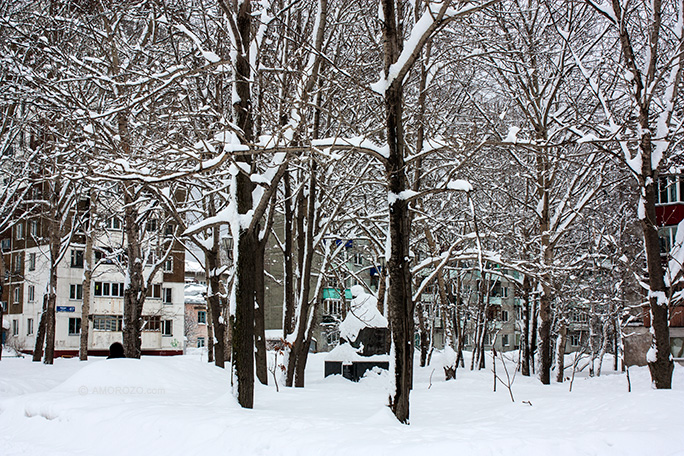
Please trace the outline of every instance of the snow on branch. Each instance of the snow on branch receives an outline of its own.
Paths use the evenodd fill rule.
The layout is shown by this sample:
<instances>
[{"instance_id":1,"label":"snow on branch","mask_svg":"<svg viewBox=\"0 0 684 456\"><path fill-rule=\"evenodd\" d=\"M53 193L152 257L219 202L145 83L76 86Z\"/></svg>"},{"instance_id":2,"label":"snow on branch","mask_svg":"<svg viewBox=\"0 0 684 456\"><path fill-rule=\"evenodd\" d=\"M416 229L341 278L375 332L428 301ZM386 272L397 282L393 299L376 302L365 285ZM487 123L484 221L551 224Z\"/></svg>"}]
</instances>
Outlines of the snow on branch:
<instances>
[{"instance_id":1,"label":"snow on branch","mask_svg":"<svg viewBox=\"0 0 684 456\"><path fill-rule=\"evenodd\" d=\"M418 57L423 47L437 29L449 21L470 14L499 1L495 0L478 5L468 4L459 9L448 7L452 2L446 1L435 3L429 3L428 8L414 25L408 38L403 44L402 51L396 62L390 65L386 75L381 75L378 81L370 85L371 90L384 97L386 90L397 81L401 83ZM439 4L439 10L433 7ZM381 15L380 20L384 20L384 16Z\"/></svg>"}]
</instances>

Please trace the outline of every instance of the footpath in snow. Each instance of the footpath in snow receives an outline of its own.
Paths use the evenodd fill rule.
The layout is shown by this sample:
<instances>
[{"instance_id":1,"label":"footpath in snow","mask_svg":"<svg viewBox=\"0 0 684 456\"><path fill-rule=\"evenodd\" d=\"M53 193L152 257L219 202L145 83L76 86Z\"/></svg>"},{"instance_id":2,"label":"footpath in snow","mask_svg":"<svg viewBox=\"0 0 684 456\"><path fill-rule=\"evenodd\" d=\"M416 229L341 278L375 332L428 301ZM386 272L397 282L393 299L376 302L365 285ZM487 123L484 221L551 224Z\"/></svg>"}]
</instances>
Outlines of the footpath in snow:
<instances>
[{"instance_id":1,"label":"footpath in snow","mask_svg":"<svg viewBox=\"0 0 684 456\"><path fill-rule=\"evenodd\" d=\"M491 370L475 372L459 368L456 381L445 382L438 354L434 359L433 366L416 370L409 426L398 424L386 406L389 389L388 373L371 375L354 384L338 376L323 378L324 354L311 355L305 389L256 386L255 410L241 410L231 395L229 373L213 366L200 356L107 360L95 358L85 363L74 359L57 359L53 367L31 362L29 358L3 358L0 364L0 445L1 455L215 455L406 455L425 454L486 455L684 455L680 418L684 405L684 367L676 366L673 391L652 390L647 368L631 368L632 393L628 393L626 375L612 371L606 362L601 378L587 378L585 371L575 379L571 394L567 383L542 386L536 379L517 376L513 385L514 403L501 383L494 394Z\"/></svg>"}]
</instances>

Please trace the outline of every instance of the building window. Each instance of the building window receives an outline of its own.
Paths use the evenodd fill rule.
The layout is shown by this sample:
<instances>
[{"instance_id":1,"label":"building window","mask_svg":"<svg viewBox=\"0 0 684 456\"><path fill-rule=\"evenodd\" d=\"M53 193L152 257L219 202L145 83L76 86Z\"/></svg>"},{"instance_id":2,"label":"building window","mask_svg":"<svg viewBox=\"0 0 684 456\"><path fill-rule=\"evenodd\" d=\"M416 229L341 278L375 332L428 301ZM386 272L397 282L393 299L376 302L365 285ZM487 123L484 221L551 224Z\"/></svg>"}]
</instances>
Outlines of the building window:
<instances>
[{"instance_id":1,"label":"building window","mask_svg":"<svg viewBox=\"0 0 684 456\"><path fill-rule=\"evenodd\" d=\"M7 238L4 238L0 243L0 247L1 247L3 251L9 251L11 247L11 239Z\"/></svg>"},{"instance_id":2,"label":"building window","mask_svg":"<svg viewBox=\"0 0 684 456\"><path fill-rule=\"evenodd\" d=\"M122 323L123 319L121 315L95 315L93 318L93 329L97 331L111 331L113 332L118 331L122 331Z\"/></svg>"},{"instance_id":3,"label":"building window","mask_svg":"<svg viewBox=\"0 0 684 456\"><path fill-rule=\"evenodd\" d=\"M142 328L143 331L155 332L159 332L161 329L161 321L159 316L142 316L143 323Z\"/></svg>"},{"instance_id":4,"label":"building window","mask_svg":"<svg viewBox=\"0 0 684 456\"><path fill-rule=\"evenodd\" d=\"M342 301L337 299L326 299L325 302L325 311L327 315L341 315L342 311Z\"/></svg>"},{"instance_id":5,"label":"building window","mask_svg":"<svg viewBox=\"0 0 684 456\"><path fill-rule=\"evenodd\" d=\"M148 290L148 297L155 299L160 299L161 297L162 289L161 284L152 284Z\"/></svg>"},{"instance_id":6,"label":"building window","mask_svg":"<svg viewBox=\"0 0 684 456\"><path fill-rule=\"evenodd\" d=\"M510 345L509 339L509 335L507 334L503 334L502 337L502 344L505 348L506 347Z\"/></svg>"},{"instance_id":7,"label":"building window","mask_svg":"<svg viewBox=\"0 0 684 456\"><path fill-rule=\"evenodd\" d=\"M108 230L113 230L118 231L122 230L122 222L120 218L118 217L111 217L106 220L105 224L105 228Z\"/></svg>"},{"instance_id":8,"label":"building window","mask_svg":"<svg viewBox=\"0 0 684 456\"><path fill-rule=\"evenodd\" d=\"M206 324L206 311L200 310L202 311L198 311L197 318L198 325L199 324Z\"/></svg>"},{"instance_id":9,"label":"building window","mask_svg":"<svg viewBox=\"0 0 684 456\"><path fill-rule=\"evenodd\" d=\"M168 237L170 237L174 235L175 228L174 224L170 223L167 223L165 226L164 235Z\"/></svg>"},{"instance_id":10,"label":"building window","mask_svg":"<svg viewBox=\"0 0 684 456\"><path fill-rule=\"evenodd\" d=\"M39 225L37 220L31 220L29 225L30 235L34 238L38 237L38 229Z\"/></svg>"},{"instance_id":11,"label":"building window","mask_svg":"<svg viewBox=\"0 0 684 456\"><path fill-rule=\"evenodd\" d=\"M24 227L23 223L18 223L15 228L15 235L17 240L23 240L24 238Z\"/></svg>"},{"instance_id":12,"label":"building window","mask_svg":"<svg viewBox=\"0 0 684 456\"><path fill-rule=\"evenodd\" d=\"M581 341L580 336L579 334L572 334L570 338L571 347L572 346L579 346Z\"/></svg>"},{"instance_id":13,"label":"building window","mask_svg":"<svg viewBox=\"0 0 684 456\"><path fill-rule=\"evenodd\" d=\"M34 330L33 323L33 318L28 318L27 321L27 336L29 336L33 335Z\"/></svg>"},{"instance_id":14,"label":"building window","mask_svg":"<svg viewBox=\"0 0 684 456\"><path fill-rule=\"evenodd\" d=\"M20 300L20 290L18 286L13 289L13 297L12 304L19 304Z\"/></svg>"},{"instance_id":15,"label":"building window","mask_svg":"<svg viewBox=\"0 0 684 456\"><path fill-rule=\"evenodd\" d=\"M165 304L171 304L172 302L172 289L170 288L162 288L162 295L163 301L161 301Z\"/></svg>"},{"instance_id":16,"label":"building window","mask_svg":"<svg viewBox=\"0 0 684 456\"><path fill-rule=\"evenodd\" d=\"M35 302L35 286L33 285L28 285L28 302Z\"/></svg>"},{"instance_id":17,"label":"building window","mask_svg":"<svg viewBox=\"0 0 684 456\"><path fill-rule=\"evenodd\" d=\"M78 335L80 334L81 322L81 318L69 318L69 330L68 334L71 335Z\"/></svg>"},{"instance_id":18,"label":"building window","mask_svg":"<svg viewBox=\"0 0 684 456\"><path fill-rule=\"evenodd\" d=\"M672 250L673 246L675 245L676 239L677 226L667 226L659 228L659 234L661 246L661 254L665 255L669 254Z\"/></svg>"},{"instance_id":19,"label":"building window","mask_svg":"<svg viewBox=\"0 0 684 456\"><path fill-rule=\"evenodd\" d=\"M18 336L19 334L19 321L16 319L15 318L12 322L12 332L13 336Z\"/></svg>"},{"instance_id":20,"label":"building window","mask_svg":"<svg viewBox=\"0 0 684 456\"><path fill-rule=\"evenodd\" d=\"M173 271L173 259L174 258L170 257L166 259L163 264L163 272L165 272L169 273Z\"/></svg>"},{"instance_id":21,"label":"building window","mask_svg":"<svg viewBox=\"0 0 684 456\"><path fill-rule=\"evenodd\" d=\"M36 268L36 253L29 253L28 262L28 270L30 271L34 271Z\"/></svg>"},{"instance_id":22,"label":"building window","mask_svg":"<svg viewBox=\"0 0 684 456\"><path fill-rule=\"evenodd\" d=\"M201 348L205 347L205 338L203 337L198 337L197 340L197 348Z\"/></svg>"},{"instance_id":23,"label":"building window","mask_svg":"<svg viewBox=\"0 0 684 456\"><path fill-rule=\"evenodd\" d=\"M578 310L574 310L571 314L571 321L575 323L586 323L588 320L587 314L582 311Z\"/></svg>"},{"instance_id":24,"label":"building window","mask_svg":"<svg viewBox=\"0 0 684 456\"><path fill-rule=\"evenodd\" d=\"M14 260L14 272L17 273L21 273L22 269L23 257L23 253L20 252L15 255Z\"/></svg>"},{"instance_id":25,"label":"building window","mask_svg":"<svg viewBox=\"0 0 684 456\"><path fill-rule=\"evenodd\" d=\"M84 251L79 249L72 249L71 252L71 262L70 264L72 268L83 268L84 262Z\"/></svg>"},{"instance_id":26,"label":"building window","mask_svg":"<svg viewBox=\"0 0 684 456\"><path fill-rule=\"evenodd\" d=\"M172 320L165 320L163 321L162 322L162 336L172 336Z\"/></svg>"},{"instance_id":27,"label":"building window","mask_svg":"<svg viewBox=\"0 0 684 456\"><path fill-rule=\"evenodd\" d=\"M502 310L501 315L501 320L505 322L509 321L509 315L507 310Z\"/></svg>"},{"instance_id":28,"label":"building window","mask_svg":"<svg viewBox=\"0 0 684 456\"><path fill-rule=\"evenodd\" d=\"M82 284L70 284L70 300L82 300L83 296L83 288Z\"/></svg>"},{"instance_id":29,"label":"building window","mask_svg":"<svg viewBox=\"0 0 684 456\"><path fill-rule=\"evenodd\" d=\"M145 227L147 232L152 232L157 231L157 220L155 219L151 219L146 223L146 227Z\"/></svg>"},{"instance_id":30,"label":"building window","mask_svg":"<svg viewBox=\"0 0 684 456\"><path fill-rule=\"evenodd\" d=\"M681 200L678 190L679 190L678 181L678 176L662 176L658 179L659 187L657 204L664 204L673 203L677 202Z\"/></svg>"},{"instance_id":31,"label":"building window","mask_svg":"<svg viewBox=\"0 0 684 456\"><path fill-rule=\"evenodd\" d=\"M356 266L363 266L363 255L360 253L354 253L353 256L353 264Z\"/></svg>"},{"instance_id":32,"label":"building window","mask_svg":"<svg viewBox=\"0 0 684 456\"><path fill-rule=\"evenodd\" d=\"M100 297L124 297L124 283L96 282L95 281L94 295Z\"/></svg>"}]
</instances>

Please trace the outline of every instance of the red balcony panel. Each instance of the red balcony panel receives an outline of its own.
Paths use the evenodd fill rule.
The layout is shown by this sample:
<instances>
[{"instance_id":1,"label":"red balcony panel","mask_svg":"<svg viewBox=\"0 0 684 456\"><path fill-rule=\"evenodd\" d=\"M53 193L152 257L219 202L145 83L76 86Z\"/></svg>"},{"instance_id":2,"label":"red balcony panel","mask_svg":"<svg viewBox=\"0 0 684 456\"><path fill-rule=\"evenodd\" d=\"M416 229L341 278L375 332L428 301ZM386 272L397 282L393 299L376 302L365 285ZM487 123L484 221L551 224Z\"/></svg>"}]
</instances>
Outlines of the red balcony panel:
<instances>
[{"instance_id":1,"label":"red balcony panel","mask_svg":"<svg viewBox=\"0 0 684 456\"><path fill-rule=\"evenodd\" d=\"M656 218L658 226L662 226L677 225L680 221L684 219L684 204L678 203L676 204L669 204L660 206L656 206Z\"/></svg>"},{"instance_id":2,"label":"red balcony panel","mask_svg":"<svg viewBox=\"0 0 684 456\"><path fill-rule=\"evenodd\" d=\"M684 327L684 306L677 306L671 311L670 316L670 327ZM642 314L643 322L645 327L650 327L651 323L650 318L649 306L642 306Z\"/></svg>"}]
</instances>

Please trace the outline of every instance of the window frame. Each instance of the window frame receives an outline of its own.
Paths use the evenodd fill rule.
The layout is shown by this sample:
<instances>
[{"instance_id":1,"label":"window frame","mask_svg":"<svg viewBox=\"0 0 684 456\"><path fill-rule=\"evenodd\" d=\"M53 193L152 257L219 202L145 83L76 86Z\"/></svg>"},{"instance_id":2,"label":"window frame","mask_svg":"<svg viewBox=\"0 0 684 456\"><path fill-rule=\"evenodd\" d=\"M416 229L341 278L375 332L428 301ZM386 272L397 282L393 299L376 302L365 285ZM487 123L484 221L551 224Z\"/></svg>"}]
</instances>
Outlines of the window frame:
<instances>
[{"instance_id":1,"label":"window frame","mask_svg":"<svg viewBox=\"0 0 684 456\"><path fill-rule=\"evenodd\" d=\"M70 268L81 269L84 267L84 250L72 248L71 251Z\"/></svg>"},{"instance_id":2,"label":"window frame","mask_svg":"<svg viewBox=\"0 0 684 456\"><path fill-rule=\"evenodd\" d=\"M72 283L70 285L69 300L74 301L82 301L83 299L83 284L81 283Z\"/></svg>"},{"instance_id":3,"label":"window frame","mask_svg":"<svg viewBox=\"0 0 684 456\"><path fill-rule=\"evenodd\" d=\"M161 327L162 338L163 337L172 337L173 335L173 320L162 320Z\"/></svg>"},{"instance_id":4,"label":"window frame","mask_svg":"<svg viewBox=\"0 0 684 456\"><path fill-rule=\"evenodd\" d=\"M170 305L173 304L173 289L170 287L162 287L162 303L166 305Z\"/></svg>"},{"instance_id":5,"label":"window frame","mask_svg":"<svg viewBox=\"0 0 684 456\"><path fill-rule=\"evenodd\" d=\"M116 216L112 216L112 217L107 218L105 222L105 229L111 231L122 231L123 229L123 223L120 217Z\"/></svg>"},{"instance_id":6,"label":"window frame","mask_svg":"<svg viewBox=\"0 0 684 456\"><path fill-rule=\"evenodd\" d=\"M80 317L69 317L68 328L68 334L69 336L73 336L80 335L81 331L81 321L82 321Z\"/></svg>"},{"instance_id":7,"label":"window frame","mask_svg":"<svg viewBox=\"0 0 684 456\"><path fill-rule=\"evenodd\" d=\"M112 282L96 281L93 288L95 297L124 298L124 284L119 282ZM116 284L117 294L113 293Z\"/></svg>"},{"instance_id":8,"label":"window frame","mask_svg":"<svg viewBox=\"0 0 684 456\"><path fill-rule=\"evenodd\" d=\"M39 224L37 220L31 220L29 223L29 234L34 238L39 236Z\"/></svg>"},{"instance_id":9,"label":"window frame","mask_svg":"<svg viewBox=\"0 0 684 456\"><path fill-rule=\"evenodd\" d=\"M123 328L123 315L104 315L93 315L93 331L114 332L121 332ZM110 329L113 327L115 329Z\"/></svg>"},{"instance_id":10,"label":"window frame","mask_svg":"<svg viewBox=\"0 0 684 456\"><path fill-rule=\"evenodd\" d=\"M34 251L29 253L28 262L28 270L31 271L35 271L36 269L36 261L37 255Z\"/></svg>"}]
</instances>

